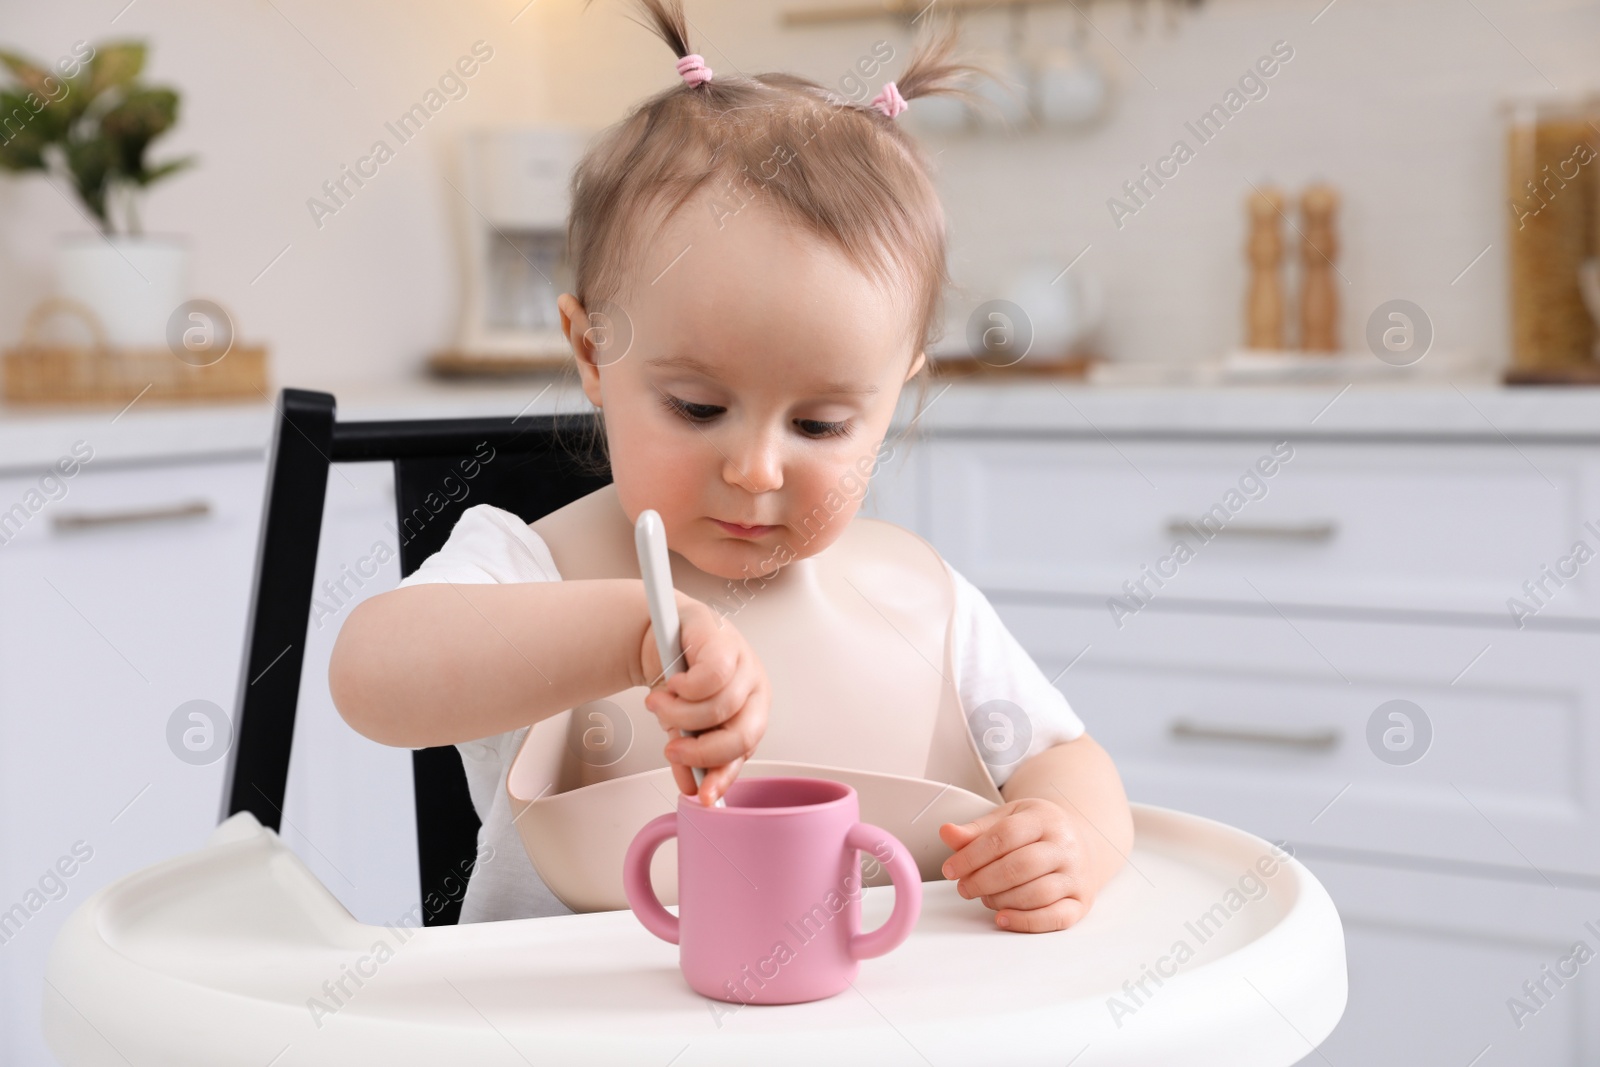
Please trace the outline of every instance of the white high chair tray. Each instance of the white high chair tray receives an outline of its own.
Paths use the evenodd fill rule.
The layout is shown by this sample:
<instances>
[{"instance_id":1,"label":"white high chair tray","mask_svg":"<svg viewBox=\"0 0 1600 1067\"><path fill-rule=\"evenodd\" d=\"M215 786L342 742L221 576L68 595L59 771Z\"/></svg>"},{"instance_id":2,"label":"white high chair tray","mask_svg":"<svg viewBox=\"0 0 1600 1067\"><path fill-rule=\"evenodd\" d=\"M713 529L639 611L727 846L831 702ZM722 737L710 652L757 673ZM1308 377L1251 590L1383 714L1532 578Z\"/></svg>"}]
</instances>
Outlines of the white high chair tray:
<instances>
[{"instance_id":1,"label":"white high chair tray","mask_svg":"<svg viewBox=\"0 0 1600 1067\"><path fill-rule=\"evenodd\" d=\"M273 833L244 812L219 825L207 847L131 874L94 894L69 919L51 950L43 1008L44 1036L65 1067L176 1067L476 1064L814 1064L820 1062L935 1065L1007 1064L1284 1067L1301 1059L1328 1035L1345 1009L1347 990L1342 927L1328 893L1298 860L1280 861L1262 893L1248 877L1272 846L1235 828L1166 809L1134 805L1137 839L1129 864L1104 890L1089 916L1069 930L1034 935L1001 931L982 902L960 898L953 882L927 882L915 933L893 953L863 962L853 988L827 1000L787 1006L744 1006L707 1000L689 989L678 970L677 947L656 939L627 910L442 927L394 929L360 924ZM893 888L864 890L862 929L877 927L893 906ZM332 1006L323 984L349 975L342 1007L315 1017L312 997Z\"/></svg>"}]
</instances>

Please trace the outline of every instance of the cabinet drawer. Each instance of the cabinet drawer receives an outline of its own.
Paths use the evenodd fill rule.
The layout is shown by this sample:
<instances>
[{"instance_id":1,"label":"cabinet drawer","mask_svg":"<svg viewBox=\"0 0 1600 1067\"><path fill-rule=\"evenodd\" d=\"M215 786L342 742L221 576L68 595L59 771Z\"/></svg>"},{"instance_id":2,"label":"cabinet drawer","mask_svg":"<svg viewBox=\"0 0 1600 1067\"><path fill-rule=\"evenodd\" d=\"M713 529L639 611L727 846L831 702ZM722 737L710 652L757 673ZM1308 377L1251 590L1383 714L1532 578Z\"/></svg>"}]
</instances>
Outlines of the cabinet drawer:
<instances>
[{"instance_id":1,"label":"cabinet drawer","mask_svg":"<svg viewBox=\"0 0 1600 1067\"><path fill-rule=\"evenodd\" d=\"M198 845L217 820L223 761L193 765L176 757L167 740L168 718L187 700L206 699L232 714L262 495L263 464L253 461L82 470L0 550L0 683L0 811L5 829L6 857L23 871L42 869L80 836L97 850L86 878L104 878ZM19 500L36 478L0 479L0 500Z\"/></svg>"},{"instance_id":2,"label":"cabinet drawer","mask_svg":"<svg viewBox=\"0 0 1600 1067\"><path fill-rule=\"evenodd\" d=\"M1412 1067L1425 1062L1478 1067L1583 1067L1600 1061L1600 985L1585 977L1595 963L1575 958L1574 945L1582 941L1592 953L1597 939L1589 927L1600 912L1600 892L1499 878L1476 878L1341 862L1302 849L1297 853L1333 897L1343 923L1350 987L1345 1014L1324 1045L1300 1062L1307 1067L1359 1064L1363 1067ZM1545 989L1531 1000L1523 984L1543 981Z\"/></svg>"},{"instance_id":3,"label":"cabinet drawer","mask_svg":"<svg viewBox=\"0 0 1600 1067\"><path fill-rule=\"evenodd\" d=\"M1556 872L1600 873L1600 800L1596 799L1597 698L1592 635L1479 628L1151 610L1121 632L1108 631L1096 610L1008 603L996 596L997 611L1032 655L1115 759L1134 798L1213 816L1266 837L1344 848L1368 855L1394 854L1514 868L1540 880Z\"/></svg>"},{"instance_id":4,"label":"cabinet drawer","mask_svg":"<svg viewBox=\"0 0 1600 1067\"><path fill-rule=\"evenodd\" d=\"M1578 448L1497 443L1441 445L1310 440L1187 441L1072 439L1068 440L941 440L931 443L931 536L954 566L982 588L1120 597L1126 609L1165 599L1314 604L1474 612L1512 620L1508 599L1519 598L1539 616L1596 616L1594 562L1572 558L1579 540L1600 561L1600 459Z\"/></svg>"},{"instance_id":5,"label":"cabinet drawer","mask_svg":"<svg viewBox=\"0 0 1600 1067\"><path fill-rule=\"evenodd\" d=\"M0 999L0 1063L52 1063L39 1035L39 1007L47 956L61 925L84 898L117 877L202 844L218 820L226 760L192 763L169 740L174 717L188 701L205 700L232 716L266 467L257 459L120 467L91 462L65 480L22 474L0 479L0 509L12 509L0 550L0 739L0 879L8 908L62 861L78 858L64 889L27 918L0 950L0 982L11 994Z\"/></svg>"}]
</instances>

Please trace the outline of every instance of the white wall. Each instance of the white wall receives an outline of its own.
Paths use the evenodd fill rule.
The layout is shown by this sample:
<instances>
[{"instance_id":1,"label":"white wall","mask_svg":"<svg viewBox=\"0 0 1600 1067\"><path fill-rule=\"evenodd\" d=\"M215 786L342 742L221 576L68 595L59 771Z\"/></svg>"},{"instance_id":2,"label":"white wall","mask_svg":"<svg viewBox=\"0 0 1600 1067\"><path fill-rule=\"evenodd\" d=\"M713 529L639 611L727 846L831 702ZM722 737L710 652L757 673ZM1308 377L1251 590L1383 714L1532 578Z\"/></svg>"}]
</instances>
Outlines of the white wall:
<instances>
[{"instance_id":1,"label":"white wall","mask_svg":"<svg viewBox=\"0 0 1600 1067\"><path fill-rule=\"evenodd\" d=\"M318 3L290 0L136 2L111 24L127 0L45 5L6 0L0 6L0 42L50 61L81 39L97 43L129 35L150 41L149 79L182 89L181 125L148 153L156 161L192 152L202 156L198 168L152 188L143 212L146 231L186 233L192 241L193 291L221 302L235 314L242 339L268 342L282 383L303 384L406 373L453 336L458 304L458 268L453 215L458 197L440 176L458 131L473 124L523 121L544 108L547 74L533 9L512 24L522 0L453 0L448 4L401 0ZM53 236L89 228L77 209L35 174L23 180L0 175L0 339L14 341L29 307L49 291ZM442 73L480 39L495 50L459 100L450 101L337 215L316 226L305 202L381 138L399 144L383 127L433 87Z\"/></svg>"},{"instance_id":2,"label":"white wall","mask_svg":"<svg viewBox=\"0 0 1600 1067\"><path fill-rule=\"evenodd\" d=\"M1064 266L1088 244L1078 268L1104 278L1113 301L1106 348L1127 360L1199 359L1237 344L1243 287L1243 197L1252 181L1296 187L1320 177L1343 191L1343 333L1354 342L1370 309L1395 296L1419 302L1435 320L1439 347L1503 356L1506 346L1505 204L1498 96L1509 88L1580 85L1600 51L1600 1L1584 0L1346 0L1217 0L1208 0L1173 32L1132 33L1126 3L1094 3L1092 40L1121 85L1112 120L1090 134L931 139L951 219L958 308L995 295L1014 262L1035 255ZM538 0L513 22L523 0L379 3L374 0L135 3L111 23L126 0L42 5L3 0L0 41L43 58L65 53L75 40L137 35L153 41L150 75L185 90L183 125L153 156L200 151L202 167L156 189L146 202L147 227L193 237L196 291L234 308L244 337L269 341L283 381L307 385L404 375L453 336L458 300L454 213L464 208L441 174L460 128L481 123L553 121L598 127L674 77L670 54L609 1ZM891 21L785 30L776 19L784 4L744 0L690 0L697 44L715 70L792 69L831 84L880 37L905 54L906 35ZM70 203L38 180L0 182L0 338L14 339L29 306L48 291L52 234L84 227ZM337 215L317 230L305 203L480 38L496 49L493 61ZM1296 54L1255 101L1120 230L1105 203L1279 39ZM1029 15L1029 39L1066 41L1075 15L1070 9ZM991 13L966 24L973 45L998 43L1007 23ZM1456 281L1486 245L1490 252Z\"/></svg>"}]
</instances>

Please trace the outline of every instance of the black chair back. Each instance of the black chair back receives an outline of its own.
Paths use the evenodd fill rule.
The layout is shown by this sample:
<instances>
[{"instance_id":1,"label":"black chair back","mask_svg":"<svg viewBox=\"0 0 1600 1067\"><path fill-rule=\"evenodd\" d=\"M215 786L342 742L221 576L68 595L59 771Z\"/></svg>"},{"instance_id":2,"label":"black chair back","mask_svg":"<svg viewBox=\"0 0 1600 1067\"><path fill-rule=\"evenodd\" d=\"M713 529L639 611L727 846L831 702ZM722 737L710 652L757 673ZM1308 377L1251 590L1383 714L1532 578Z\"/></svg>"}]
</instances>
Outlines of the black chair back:
<instances>
[{"instance_id":1,"label":"black chair back","mask_svg":"<svg viewBox=\"0 0 1600 1067\"><path fill-rule=\"evenodd\" d=\"M307 632L311 614L317 554L330 464L343 461L394 461L401 577L408 576L444 544L462 511L476 504L492 504L531 522L610 482L597 455L573 456L572 444L591 439L592 416L574 415L338 423L333 395L286 388L281 394L268 461L267 481L231 750L224 787L222 818L247 809L265 826L280 830ZM475 859L477 824L460 758L452 745L413 751L413 766L421 897L424 925L454 925L461 910L460 892Z\"/></svg>"}]
</instances>

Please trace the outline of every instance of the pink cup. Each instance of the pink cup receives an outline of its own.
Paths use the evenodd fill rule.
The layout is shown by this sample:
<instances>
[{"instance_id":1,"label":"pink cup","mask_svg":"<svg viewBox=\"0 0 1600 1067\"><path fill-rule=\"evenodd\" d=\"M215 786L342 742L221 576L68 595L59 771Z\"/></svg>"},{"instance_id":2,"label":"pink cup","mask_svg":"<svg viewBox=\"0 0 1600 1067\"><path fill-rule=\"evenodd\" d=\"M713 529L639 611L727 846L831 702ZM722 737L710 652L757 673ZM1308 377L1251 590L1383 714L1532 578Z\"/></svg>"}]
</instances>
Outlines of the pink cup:
<instances>
[{"instance_id":1,"label":"pink cup","mask_svg":"<svg viewBox=\"0 0 1600 1067\"><path fill-rule=\"evenodd\" d=\"M910 936L921 907L920 873L904 845L884 830L859 821L858 795L848 784L804 776L737 779L725 794L725 807L704 807L691 797L680 795L676 812L661 815L644 826L630 845L624 861L624 887L629 904L643 925L658 937L680 946L680 966L689 985L704 996L737 1003L782 1004L816 1000L840 993L857 976L860 960L887 954ZM874 931L860 932L861 880L857 850L872 854L889 870L897 897L889 919ZM656 849L672 836L678 836L678 917L667 911L653 892L648 869Z\"/></svg>"}]
</instances>

